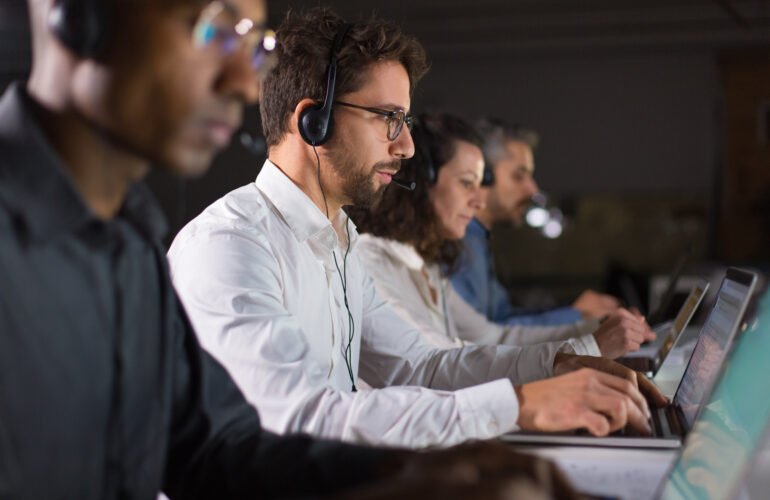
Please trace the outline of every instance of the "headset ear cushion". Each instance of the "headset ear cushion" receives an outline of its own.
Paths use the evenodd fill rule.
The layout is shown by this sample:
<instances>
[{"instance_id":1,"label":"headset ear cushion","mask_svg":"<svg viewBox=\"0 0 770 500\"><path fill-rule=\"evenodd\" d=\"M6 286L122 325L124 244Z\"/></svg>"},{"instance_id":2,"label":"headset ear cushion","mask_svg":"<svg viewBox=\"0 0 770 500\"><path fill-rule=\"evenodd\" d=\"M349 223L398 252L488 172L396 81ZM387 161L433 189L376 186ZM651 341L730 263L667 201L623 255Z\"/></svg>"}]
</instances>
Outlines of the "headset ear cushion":
<instances>
[{"instance_id":1,"label":"headset ear cushion","mask_svg":"<svg viewBox=\"0 0 770 500\"><path fill-rule=\"evenodd\" d=\"M428 184L431 186L435 185L437 181L437 172L431 160L426 166L426 176Z\"/></svg>"},{"instance_id":2,"label":"headset ear cushion","mask_svg":"<svg viewBox=\"0 0 770 500\"><path fill-rule=\"evenodd\" d=\"M319 146L325 144L331 135L333 128L333 122L329 113L326 113L322 106L316 105L305 108L300 114L298 124L298 129L303 140L307 143L314 146Z\"/></svg>"},{"instance_id":3,"label":"headset ear cushion","mask_svg":"<svg viewBox=\"0 0 770 500\"><path fill-rule=\"evenodd\" d=\"M106 29L106 2L102 0L58 0L53 6L48 18L49 27L56 35L62 43L78 55L84 57L93 57L100 51Z\"/></svg>"},{"instance_id":4,"label":"headset ear cushion","mask_svg":"<svg viewBox=\"0 0 770 500\"><path fill-rule=\"evenodd\" d=\"M485 162L482 179L481 185L487 187L491 186L495 183L494 173L489 163Z\"/></svg>"}]
</instances>

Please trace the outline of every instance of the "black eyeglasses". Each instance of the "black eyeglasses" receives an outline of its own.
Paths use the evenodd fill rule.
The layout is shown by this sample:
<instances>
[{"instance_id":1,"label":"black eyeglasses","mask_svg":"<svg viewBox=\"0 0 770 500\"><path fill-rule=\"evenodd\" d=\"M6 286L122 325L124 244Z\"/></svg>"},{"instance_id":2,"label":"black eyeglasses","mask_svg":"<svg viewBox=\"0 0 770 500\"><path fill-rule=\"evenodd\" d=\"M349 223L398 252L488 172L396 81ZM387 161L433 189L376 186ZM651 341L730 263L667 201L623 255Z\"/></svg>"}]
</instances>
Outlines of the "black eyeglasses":
<instances>
[{"instance_id":1,"label":"black eyeglasses","mask_svg":"<svg viewBox=\"0 0 770 500\"><path fill-rule=\"evenodd\" d=\"M276 46L276 35L274 31L256 23L248 18L240 18L231 6L221 1L215 0L208 4L201 12L193 28L192 34L195 45L202 48L215 46L225 55L229 54L242 45L246 46L250 54L252 67L256 71L263 70L261 77L271 68L274 61L273 51Z\"/></svg>"},{"instance_id":2,"label":"black eyeglasses","mask_svg":"<svg viewBox=\"0 0 770 500\"><path fill-rule=\"evenodd\" d=\"M386 121L388 126L387 138L391 141L394 141L399 135L405 123L410 131L411 131L413 123L413 119L412 115L407 115L404 110L389 110L378 108L362 106L340 101L334 101L335 104L353 108L360 109L387 117Z\"/></svg>"}]
</instances>

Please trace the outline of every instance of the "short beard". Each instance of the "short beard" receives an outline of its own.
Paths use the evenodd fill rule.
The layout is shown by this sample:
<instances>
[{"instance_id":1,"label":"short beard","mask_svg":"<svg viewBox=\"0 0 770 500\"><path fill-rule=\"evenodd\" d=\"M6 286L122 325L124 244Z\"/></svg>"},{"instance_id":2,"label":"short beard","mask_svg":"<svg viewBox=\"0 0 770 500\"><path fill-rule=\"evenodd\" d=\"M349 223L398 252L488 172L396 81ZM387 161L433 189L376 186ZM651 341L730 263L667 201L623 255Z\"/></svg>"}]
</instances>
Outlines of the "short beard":
<instances>
[{"instance_id":1,"label":"short beard","mask_svg":"<svg viewBox=\"0 0 770 500\"><path fill-rule=\"evenodd\" d=\"M385 189L388 185L384 184L375 190L374 179L378 169L400 169L400 159L387 162L379 162L370 169L358 165L347 148L338 143L335 147L330 148L326 155L335 172L343 180L342 191L346 199L350 200L349 204L356 207L369 208L375 205L382 197Z\"/></svg>"}]
</instances>

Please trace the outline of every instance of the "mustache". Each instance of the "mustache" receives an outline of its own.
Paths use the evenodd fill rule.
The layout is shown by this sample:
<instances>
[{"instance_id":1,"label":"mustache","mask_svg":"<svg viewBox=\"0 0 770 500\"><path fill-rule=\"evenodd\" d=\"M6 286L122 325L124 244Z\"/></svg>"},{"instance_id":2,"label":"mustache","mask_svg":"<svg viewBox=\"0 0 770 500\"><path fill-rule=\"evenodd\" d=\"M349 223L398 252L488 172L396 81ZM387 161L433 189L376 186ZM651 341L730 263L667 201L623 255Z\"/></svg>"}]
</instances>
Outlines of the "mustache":
<instances>
[{"instance_id":1,"label":"mustache","mask_svg":"<svg viewBox=\"0 0 770 500\"><path fill-rule=\"evenodd\" d=\"M528 198L528 199L522 201L517 204L517 207L522 208L527 208L536 204L534 200L532 198Z\"/></svg>"},{"instance_id":2,"label":"mustache","mask_svg":"<svg viewBox=\"0 0 770 500\"><path fill-rule=\"evenodd\" d=\"M379 170L395 170L397 174L401 167L401 160L399 159L389 161L385 162L379 162L374 165L373 172Z\"/></svg>"}]
</instances>

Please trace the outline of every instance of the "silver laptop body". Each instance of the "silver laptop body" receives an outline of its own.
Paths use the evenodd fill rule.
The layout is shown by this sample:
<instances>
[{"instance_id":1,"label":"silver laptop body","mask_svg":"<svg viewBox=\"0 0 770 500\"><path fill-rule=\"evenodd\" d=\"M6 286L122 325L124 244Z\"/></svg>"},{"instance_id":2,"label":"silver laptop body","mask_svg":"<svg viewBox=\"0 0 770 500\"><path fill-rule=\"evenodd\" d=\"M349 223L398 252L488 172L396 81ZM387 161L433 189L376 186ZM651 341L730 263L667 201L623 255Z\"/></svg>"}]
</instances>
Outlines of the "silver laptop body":
<instances>
[{"instance_id":1,"label":"silver laptop body","mask_svg":"<svg viewBox=\"0 0 770 500\"><path fill-rule=\"evenodd\" d=\"M755 274L734 268L728 268L708 317L701 330L694 349L671 404L662 408L652 409L650 424L652 435L648 436L640 435L629 427L605 437L594 436L583 430L554 433L523 431L506 434L500 438L507 442L568 445L656 448L678 448L695 421L701 404L709 393L715 382L751 297L757 279Z\"/></svg>"},{"instance_id":2,"label":"silver laptop body","mask_svg":"<svg viewBox=\"0 0 770 500\"><path fill-rule=\"evenodd\" d=\"M693 288L673 321L664 323L654 328L655 334L663 339L658 343L659 347L653 356L628 356L617 359L616 361L628 367L641 372L650 377L655 375L664 361L691 320L709 288L709 282L703 281L696 284Z\"/></svg>"}]
</instances>

